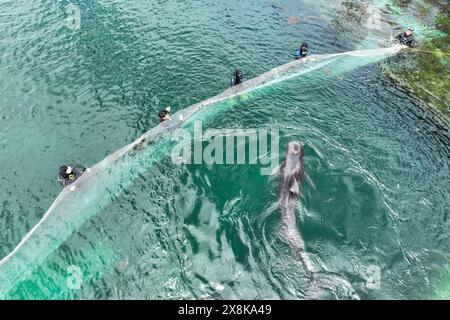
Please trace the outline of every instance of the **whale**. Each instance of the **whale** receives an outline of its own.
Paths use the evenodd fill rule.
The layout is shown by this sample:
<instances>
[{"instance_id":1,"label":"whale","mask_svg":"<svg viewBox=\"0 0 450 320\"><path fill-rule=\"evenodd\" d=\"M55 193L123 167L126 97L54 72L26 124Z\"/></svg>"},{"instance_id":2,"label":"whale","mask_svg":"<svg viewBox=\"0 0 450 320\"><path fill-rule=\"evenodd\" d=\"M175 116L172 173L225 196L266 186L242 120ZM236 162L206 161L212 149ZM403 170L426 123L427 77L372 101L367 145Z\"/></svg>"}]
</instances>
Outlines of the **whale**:
<instances>
[{"instance_id":1,"label":"whale","mask_svg":"<svg viewBox=\"0 0 450 320\"><path fill-rule=\"evenodd\" d=\"M279 170L280 176L279 198L280 226L280 232L282 236L292 249L300 261L311 282L305 298L314 300L323 299L350 299L359 300L360 298L352 286L345 278L338 274L324 270L323 266L316 268L306 250L306 246L298 227L296 218L300 203L298 199L301 193L302 182L306 179L308 181L305 171L304 162L305 149L303 143L298 141L292 141L287 144L284 160Z\"/></svg>"},{"instance_id":2,"label":"whale","mask_svg":"<svg viewBox=\"0 0 450 320\"><path fill-rule=\"evenodd\" d=\"M311 277L315 270L306 250L304 241L297 226L297 221L296 217L299 203L298 198L300 194L302 182L305 176L304 169L304 144L297 141L290 141L287 146L284 161L280 168L280 184L279 201L280 223L280 230L282 235L287 242L300 259L305 270Z\"/></svg>"}]
</instances>

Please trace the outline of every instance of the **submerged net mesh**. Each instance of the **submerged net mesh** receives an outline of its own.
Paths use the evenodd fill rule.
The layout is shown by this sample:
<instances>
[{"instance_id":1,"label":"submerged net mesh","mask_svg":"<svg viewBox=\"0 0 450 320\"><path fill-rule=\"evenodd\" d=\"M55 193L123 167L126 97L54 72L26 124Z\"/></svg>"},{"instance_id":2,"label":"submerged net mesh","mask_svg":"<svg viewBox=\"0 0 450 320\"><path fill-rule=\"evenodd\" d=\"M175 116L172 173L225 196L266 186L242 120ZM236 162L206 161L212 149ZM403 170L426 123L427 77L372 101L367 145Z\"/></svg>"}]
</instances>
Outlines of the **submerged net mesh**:
<instances>
[{"instance_id":1,"label":"submerged net mesh","mask_svg":"<svg viewBox=\"0 0 450 320\"><path fill-rule=\"evenodd\" d=\"M28 232L14 250L0 261L0 298L4 297L16 284L23 280L68 238L73 232L77 230L91 217L102 209L123 191L140 175L164 157L170 151L170 145L167 141L168 133L175 129L186 125L200 112L204 109L239 95L246 93L311 72L344 57L353 57L353 59L340 64L340 68L333 67L334 73L343 73L362 65L380 60L399 51L402 47L397 46L390 48L355 51L333 54L314 55L301 60L296 60L273 69L240 85L230 88L213 97L176 112L169 121L163 122L148 131L135 141L108 156L102 161L92 167L70 186L65 188L59 195L37 225ZM73 191L69 190L73 186L77 188Z\"/></svg>"}]
</instances>

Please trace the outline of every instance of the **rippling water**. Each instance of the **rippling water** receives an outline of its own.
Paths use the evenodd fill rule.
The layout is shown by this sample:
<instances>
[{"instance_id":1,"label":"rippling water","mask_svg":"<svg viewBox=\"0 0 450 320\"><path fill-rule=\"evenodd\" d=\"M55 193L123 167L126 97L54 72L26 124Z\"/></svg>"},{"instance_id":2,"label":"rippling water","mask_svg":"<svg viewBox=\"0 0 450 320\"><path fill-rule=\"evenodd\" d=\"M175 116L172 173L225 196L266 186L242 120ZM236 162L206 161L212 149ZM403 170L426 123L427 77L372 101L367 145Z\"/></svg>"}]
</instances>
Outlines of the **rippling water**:
<instances>
[{"instance_id":1,"label":"rippling water","mask_svg":"<svg viewBox=\"0 0 450 320\"><path fill-rule=\"evenodd\" d=\"M379 36L371 34L361 40L354 20L347 23L355 28L336 33L335 21L342 14L320 2L313 4L303 1L229 1L223 4L212 1L72 1L81 7L81 29L72 31L66 27L66 2L3 1L0 23L0 115L1 180L0 257L9 253L29 229L37 223L61 190L55 178L60 163L76 161L91 166L157 124L156 112L169 104L176 111L226 89L231 70L239 65L250 78L291 60L292 49L306 38L314 54L342 52L375 43ZM450 143L448 132L416 99L396 86L381 73L381 63L364 66L342 75L329 77L336 65L279 84L273 88L234 99L224 111L203 124L210 128L280 128L282 149L290 140L302 140L306 146L306 169L311 181L303 186L298 225L313 260L324 271L321 276L331 289L320 297L350 298L342 283L348 281L361 299L429 298L449 260L448 196ZM308 298L310 284L298 260L278 232L277 179L260 175L259 165L173 165L168 154L158 164L135 180L133 184L67 239L43 264L6 295L10 298L248 298ZM80 290L67 289L68 266L79 266L83 281ZM367 270L373 265L381 270L381 287L372 289L367 286Z\"/></svg>"}]
</instances>

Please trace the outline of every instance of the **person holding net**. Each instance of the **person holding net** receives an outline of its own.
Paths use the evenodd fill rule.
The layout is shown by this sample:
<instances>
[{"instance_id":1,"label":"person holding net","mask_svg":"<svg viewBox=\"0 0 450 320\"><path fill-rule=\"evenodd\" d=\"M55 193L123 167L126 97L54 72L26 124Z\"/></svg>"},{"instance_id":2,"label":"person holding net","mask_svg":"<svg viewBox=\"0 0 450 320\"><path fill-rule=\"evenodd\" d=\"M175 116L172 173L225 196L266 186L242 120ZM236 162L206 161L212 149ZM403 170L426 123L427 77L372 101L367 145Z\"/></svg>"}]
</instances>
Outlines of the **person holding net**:
<instances>
[{"instance_id":1,"label":"person holding net","mask_svg":"<svg viewBox=\"0 0 450 320\"><path fill-rule=\"evenodd\" d=\"M408 46L410 48L414 47L414 46L416 43L415 37L413 33L414 32L414 28L413 27L409 27L406 31L399 34L396 38L399 42L400 44Z\"/></svg>"},{"instance_id":2,"label":"person holding net","mask_svg":"<svg viewBox=\"0 0 450 320\"><path fill-rule=\"evenodd\" d=\"M60 167L59 172L58 180L61 186L65 187L71 184L77 180L86 170L89 170L85 167L80 165L64 165Z\"/></svg>"}]
</instances>

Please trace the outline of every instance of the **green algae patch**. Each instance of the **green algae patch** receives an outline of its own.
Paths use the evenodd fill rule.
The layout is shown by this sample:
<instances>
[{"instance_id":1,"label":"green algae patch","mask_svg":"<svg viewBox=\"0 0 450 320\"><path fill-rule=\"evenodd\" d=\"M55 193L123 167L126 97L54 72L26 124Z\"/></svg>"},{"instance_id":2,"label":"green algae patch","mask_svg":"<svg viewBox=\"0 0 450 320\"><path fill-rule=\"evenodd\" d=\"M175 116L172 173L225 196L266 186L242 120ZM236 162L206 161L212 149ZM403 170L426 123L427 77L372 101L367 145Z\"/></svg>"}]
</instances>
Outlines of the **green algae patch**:
<instances>
[{"instance_id":1,"label":"green algae patch","mask_svg":"<svg viewBox=\"0 0 450 320\"><path fill-rule=\"evenodd\" d=\"M396 57L383 67L385 73L396 83L410 92L416 97L425 103L443 122L448 127L450 127L450 27L450 20L449 16L450 8L450 4L440 4L438 13L434 17L434 23L431 25L426 25L426 21L418 22L420 33L420 37L418 37L418 45L414 48L406 50ZM427 1L432 4L437 5L438 1Z\"/></svg>"},{"instance_id":2,"label":"green algae patch","mask_svg":"<svg viewBox=\"0 0 450 320\"><path fill-rule=\"evenodd\" d=\"M428 299L435 300L450 300L450 271L448 266L442 273L439 280L435 286L433 291L434 291L432 295Z\"/></svg>"}]
</instances>

